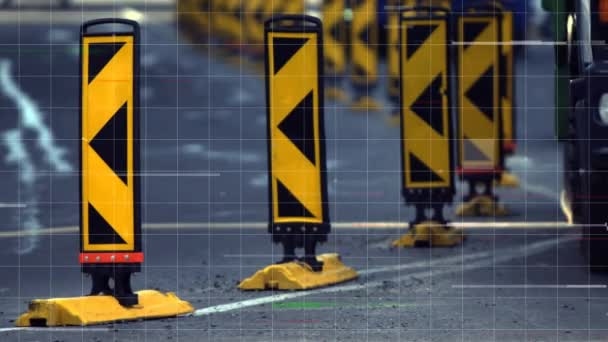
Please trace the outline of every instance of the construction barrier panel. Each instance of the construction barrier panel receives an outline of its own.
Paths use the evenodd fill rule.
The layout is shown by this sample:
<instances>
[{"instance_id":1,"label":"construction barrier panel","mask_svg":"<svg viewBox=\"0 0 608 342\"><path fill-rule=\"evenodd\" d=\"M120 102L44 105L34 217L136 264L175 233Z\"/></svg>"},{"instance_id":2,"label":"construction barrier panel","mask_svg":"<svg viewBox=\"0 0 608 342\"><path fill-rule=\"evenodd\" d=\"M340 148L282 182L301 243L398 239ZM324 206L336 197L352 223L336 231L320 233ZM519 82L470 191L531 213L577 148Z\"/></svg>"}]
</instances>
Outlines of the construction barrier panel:
<instances>
[{"instance_id":1,"label":"construction barrier panel","mask_svg":"<svg viewBox=\"0 0 608 342\"><path fill-rule=\"evenodd\" d=\"M325 93L328 99L345 101L347 96L343 90L343 79L346 72L346 57L345 40L346 28L344 18L345 0L327 0L323 2L322 13L324 32L324 53L325 89Z\"/></svg>"},{"instance_id":2,"label":"construction barrier panel","mask_svg":"<svg viewBox=\"0 0 608 342\"><path fill-rule=\"evenodd\" d=\"M395 105L396 109L390 119L390 124L397 123L400 117L400 86L399 81L400 77L399 42L399 34L400 12L405 9L414 7L423 8L450 9L450 1L440 0L442 1L433 1L429 0L425 1L407 0L387 0L386 10L387 20L387 47L386 52L387 60L388 84L387 84L389 100ZM416 11L407 11L404 15L416 15Z\"/></svg>"},{"instance_id":3,"label":"construction barrier panel","mask_svg":"<svg viewBox=\"0 0 608 342\"><path fill-rule=\"evenodd\" d=\"M141 224L139 208L139 177L134 176L139 172L139 141L139 110L138 97L135 93L138 89L138 47L136 43L138 36L136 29L132 34L114 34L109 35L87 34L90 25L83 27L81 80L82 98L81 131L82 135L81 162L81 248L80 261L84 272L92 275L94 295L108 289L107 283L112 272L118 270L128 278L132 272L139 272L143 257L141 246ZM118 281L116 290L124 290L116 296L123 305L134 305L138 300L129 289L121 287L123 281ZM108 268L104 264L119 266Z\"/></svg>"},{"instance_id":4,"label":"construction barrier panel","mask_svg":"<svg viewBox=\"0 0 608 342\"><path fill-rule=\"evenodd\" d=\"M500 45L499 75L500 79L499 91L500 95L499 105L502 125L502 150L505 157L515 153L516 145L516 128L514 99L513 95L514 89L514 82L513 55L514 51L513 40L513 15L510 11L505 11L502 4L498 1L490 0L475 3L473 7L468 10L479 15L493 16L498 12L500 15L500 32L501 36ZM505 166L500 178L495 181L496 185L504 187L517 187L519 184L519 180L516 175L512 174Z\"/></svg>"},{"instance_id":5,"label":"construction barrier panel","mask_svg":"<svg viewBox=\"0 0 608 342\"><path fill-rule=\"evenodd\" d=\"M102 19L86 22L81 29L81 110L80 131L81 135L80 212L80 261L83 272L91 275L92 287L89 297L36 300L30 306L30 311L19 318L16 325L76 325L93 324L118 320L173 316L192 311L192 306L171 294L163 294L156 291L142 291L135 293L131 290L130 278L132 273L140 271L144 257L141 240L139 166L139 25L134 21L118 19ZM122 31L101 32L97 29L109 25L119 25L130 30Z\"/></svg>"},{"instance_id":6,"label":"construction barrier panel","mask_svg":"<svg viewBox=\"0 0 608 342\"><path fill-rule=\"evenodd\" d=\"M462 235L449 226L443 216L443 206L452 202L454 193L453 158L450 85L451 69L449 57L450 45L450 28L449 13L446 9L414 7L400 12L400 66L402 171L403 197L408 204L416 207L416 217L410 224L409 232L394 242L392 246L452 246L461 242ZM432 212L429 216L426 211Z\"/></svg>"},{"instance_id":7,"label":"construction barrier panel","mask_svg":"<svg viewBox=\"0 0 608 342\"><path fill-rule=\"evenodd\" d=\"M469 194L464 198L465 203L457 209L457 214L463 216L498 216L507 214L504 206L498 204L498 199L493 192L493 182L501 177L504 168L502 138L503 134L500 106L500 84L501 14L497 12L490 15L475 13L467 13L457 17L457 46L458 114L458 132L459 154L458 173L469 185Z\"/></svg>"},{"instance_id":8,"label":"construction barrier panel","mask_svg":"<svg viewBox=\"0 0 608 342\"><path fill-rule=\"evenodd\" d=\"M354 96L352 108L359 111L376 111L381 109L381 105L373 98L373 93L377 85L378 79L378 47L377 0L351 0L352 17L350 37L351 45L351 61L352 65L351 76L351 80L354 90Z\"/></svg>"},{"instance_id":9,"label":"construction barrier panel","mask_svg":"<svg viewBox=\"0 0 608 342\"><path fill-rule=\"evenodd\" d=\"M335 254L316 257L316 245L327 240L330 229L327 194L324 125L323 116L323 56L322 25L320 19L302 15L276 16L265 23L266 82L268 130L269 188L269 229L273 242L283 244L284 256L279 264L269 266L241 282L240 289L301 289L327 285L356 277L356 272L342 264ZM304 248L304 256L300 259L296 255L295 248Z\"/></svg>"}]
</instances>

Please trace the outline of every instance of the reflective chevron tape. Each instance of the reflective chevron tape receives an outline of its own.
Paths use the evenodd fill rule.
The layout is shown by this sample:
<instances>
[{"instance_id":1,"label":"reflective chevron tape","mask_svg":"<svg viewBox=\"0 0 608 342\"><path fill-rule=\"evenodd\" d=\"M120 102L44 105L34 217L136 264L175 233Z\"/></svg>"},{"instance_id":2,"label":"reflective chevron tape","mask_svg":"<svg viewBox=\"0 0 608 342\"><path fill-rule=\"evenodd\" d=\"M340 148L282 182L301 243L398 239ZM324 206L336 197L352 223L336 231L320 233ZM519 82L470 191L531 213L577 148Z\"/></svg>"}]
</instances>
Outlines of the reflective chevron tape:
<instances>
[{"instance_id":1,"label":"reflective chevron tape","mask_svg":"<svg viewBox=\"0 0 608 342\"><path fill-rule=\"evenodd\" d=\"M85 23L81 40L81 172L80 180L81 190L81 262L100 262L100 252L141 252L141 228L139 212L139 180L135 175L139 169L139 160L138 131L139 119L137 85L138 73L138 28L136 22L124 21L134 27L132 32L107 34L87 33ZM132 260L139 258L134 253ZM94 253L95 258L87 258ZM121 253L122 257L129 254Z\"/></svg>"},{"instance_id":2,"label":"reflective chevron tape","mask_svg":"<svg viewBox=\"0 0 608 342\"><path fill-rule=\"evenodd\" d=\"M514 76L513 45L509 43L513 41L513 14L510 12L502 12L502 28L501 32L502 36L501 55L501 73L502 77L501 98L501 103L503 130L503 144L505 153L514 153L516 142L516 115L514 111L514 98L513 94L514 90Z\"/></svg>"},{"instance_id":3,"label":"reflective chevron tape","mask_svg":"<svg viewBox=\"0 0 608 342\"><path fill-rule=\"evenodd\" d=\"M377 9L376 0L352 0L352 12L353 16L351 24L351 48L352 70L352 80L353 84L362 86L373 85L377 82L378 74L378 55L377 42L378 38L377 17Z\"/></svg>"},{"instance_id":4,"label":"reflective chevron tape","mask_svg":"<svg viewBox=\"0 0 608 342\"><path fill-rule=\"evenodd\" d=\"M499 72L500 47L498 43L500 39L500 24L498 16L483 16L471 14L458 17L457 33L459 41L457 59L459 104L458 108L459 174L474 177L478 177L485 174L499 174L502 170L502 149L500 145L502 133L499 102L500 91Z\"/></svg>"},{"instance_id":5,"label":"reflective chevron tape","mask_svg":"<svg viewBox=\"0 0 608 342\"><path fill-rule=\"evenodd\" d=\"M265 26L267 107L269 144L270 196L270 227L273 233L280 232L294 224L298 227L312 228L317 232L327 232L329 228L328 221L324 136L323 124L322 51L321 24L319 20L310 17L301 24L297 23L304 16L286 16L272 19L267 22Z\"/></svg>"},{"instance_id":6,"label":"reflective chevron tape","mask_svg":"<svg viewBox=\"0 0 608 342\"><path fill-rule=\"evenodd\" d=\"M409 201L451 201L453 194L452 156L449 82L450 72L448 57L449 41L449 23L447 13L426 13L422 16L412 16L413 11L404 11L401 15L400 35L401 85L401 112L402 160L404 196Z\"/></svg>"},{"instance_id":7,"label":"reflective chevron tape","mask_svg":"<svg viewBox=\"0 0 608 342\"><path fill-rule=\"evenodd\" d=\"M344 0L327 0L323 2L322 14L324 26L324 63L325 73L331 76L344 74L346 70L346 61L344 41L345 28L343 16L345 5Z\"/></svg>"}]
</instances>

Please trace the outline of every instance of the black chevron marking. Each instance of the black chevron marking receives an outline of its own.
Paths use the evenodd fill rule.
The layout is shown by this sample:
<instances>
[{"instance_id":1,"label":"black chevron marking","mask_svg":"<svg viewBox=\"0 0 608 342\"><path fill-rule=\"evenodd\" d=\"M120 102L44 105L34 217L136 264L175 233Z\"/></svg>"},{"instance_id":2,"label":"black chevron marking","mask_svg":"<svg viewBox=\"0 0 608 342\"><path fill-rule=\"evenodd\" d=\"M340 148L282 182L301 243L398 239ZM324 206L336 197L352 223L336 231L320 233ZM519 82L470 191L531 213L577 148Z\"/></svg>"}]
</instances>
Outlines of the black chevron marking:
<instances>
[{"instance_id":1,"label":"black chevron marking","mask_svg":"<svg viewBox=\"0 0 608 342\"><path fill-rule=\"evenodd\" d=\"M441 89L442 73L439 73L415 101L412 105L411 108L414 113L422 119L430 126L441 135L444 135L443 116L443 107Z\"/></svg>"},{"instance_id":2,"label":"black chevron marking","mask_svg":"<svg viewBox=\"0 0 608 342\"><path fill-rule=\"evenodd\" d=\"M117 43L93 43L89 44L88 51L89 55L88 68L88 82L91 83L95 78L103 69L115 55L124 45L124 42L119 42Z\"/></svg>"},{"instance_id":3,"label":"black chevron marking","mask_svg":"<svg viewBox=\"0 0 608 342\"><path fill-rule=\"evenodd\" d=\"M95 151L123 182L127 185L127 101L120 108L108 121L90 142L90 145Z\"/></svg>"},{"instance_id":4,"label":"black chevron marking","mask_svg":"<svg viewBox=\"0 0 608 342\"><path fill-rule=\"evenodd\" d=\"M281 181L277 179L278 210L278 216L281 217L315 217L289 190Z\"/></svg>"},{"instance_id":5,"label":"black chevron marking","mask_svg":"<svg viewBox=\"0 0 608 342\"><path fill-rule=\"evenodd\" d=\"M463 43L465 49L470 46L472 42L474 42L479 35L485 30L489 23L481 22L463 22Z\"/></svg>"},{"instance_id":6,"label":"black chevron marking","mask_svg":"<svg viewBox=\"0 0 608 342\"><path fill-rule=\"evenodd\" d=\"M409 157L411 177L409 178L414 182L437 182L444 180L436 173L425 163L417 157L412 153L409 153Z\"/></svg>"},{"instance_id":7,"label":"black chevron marking","mask_svg":"<svg viewBox=\"0 0 608 342\"><path fill-rule=\"evenodd\" d=\"M373 33L372 29L371 31L371 26L372 24L370 23L365 26L365 28L360 31L359 32L357 36L358 40L362 42L366 45L369 45L370 41L370 37ZM371 49L374 47L368 47Z\"/></svg>"},{"instance_id":8,"label":"black chevron marking","mask_svg":"<svg viewBox=\"0 0 608 342\"><path fill-rule=\"evenodd\" d=\"M414 53L418 50L431 35L434 31L439 25L435 24L431 25L414 25L407 27L407 31L406 54L408 59L410 59Z\"/></svg>"},{"instance_id":9,"label":"black chevron marking","mask_svg":"<svg viewBox=\"0 0 608 342\"><path fill-rule=\"evenodd\" d=\"M113 228L103 217L95 208L91 203L88 203L88 212L89 234L89 244L126 244L126 242Z\"/></svg>"},{"instance_id":10,"label":"black chevron marking","mask_svg":"<svg viewBox=\"0 0 608 342\"><path fill-rule=\"evenodd\" d=\"M494 84L493 79L495 75L494 72L494 66L490 65L486 70L467 91L465 95L489 120L494 121Z\"/></svg>"},{"instance_id":11,"label":"black chevron marking","mask_svg":"<svg viewBox=\"0 0 608 342\"><path fill-rule=\"evenodd\" d=\"M281 122L278 127L291 141L307 158L312 163L316 165L314 137L314 119L313 115L314 111L313 104L313 91L311 90Z\"/></svg>"},{"instance_id":12,"label":"black chevron marking","mask_svg":"<svg viewBox=\"0 0 608 342\"><path fill-rule=\"evenodd\" d=\"M309 38L294 38L274 37L273 40L273 49L274 71L275 75L301 48L308 42Z\"/></svg>"}]
</instances>

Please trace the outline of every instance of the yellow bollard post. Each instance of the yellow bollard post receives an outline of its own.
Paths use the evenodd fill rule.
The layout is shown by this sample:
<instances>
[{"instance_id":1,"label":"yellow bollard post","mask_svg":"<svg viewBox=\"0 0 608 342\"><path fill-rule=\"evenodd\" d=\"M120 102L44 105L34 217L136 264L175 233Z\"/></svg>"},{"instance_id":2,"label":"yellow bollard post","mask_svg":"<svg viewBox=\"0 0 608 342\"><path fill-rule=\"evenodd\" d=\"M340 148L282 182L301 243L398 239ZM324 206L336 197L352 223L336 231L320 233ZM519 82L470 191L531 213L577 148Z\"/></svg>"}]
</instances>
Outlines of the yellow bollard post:
<instances>
[{"instance_id":1,"label":"yellow bollard post","mask_svg":"<svg viewBox=\"0 0 608 342\"><path fill-rule=\"evenodd\" d=\"M450 83L451 69L449 58L450 30L449 11L441 8L425 8L409 8L400 12L400 89L402 168L403 195L406 202L416 208L416 217L410 224L410 231L391 244L395 247L444 246L453 246L462 242L463 238L462 233L450 226L443 216L444 206L452 202L454 191L453 158L451 132L452 128L450 111L451 105Z\"/></svg>"},{"instance_id":2,"label":"yellow bollard post","mask_svg":"<svg viewBox=\"0 0 608 342\"><path fill-rule=\"evenodd\" d=\"M91 276L92 286L89 296L70 298L42 299L34 300L29 306L29 311L18 318L16 326L49 326L97 324L121 320L167 317L190 313L193 309L190 304L177 298L174 294L148 290L132 292L130 278L133 273L140 272L144 257L141 238L139 165L139 27L135 21L119 19L102 19L86 22L81 29L81 172L80 179L81 199L80 245L81 251L79 259L83 272ZM91 31L92 27L99 28L105 25L119 25L129 31L107 32Z\"/></svg>"},{"instance_id":3,"label":"yellow bollard post","mask_svg":"<svg viewBox=\"0 0 608 342\"><path fill-rule=\"evenodd\" d=\"M245 290L277 289L281 290L304 289L334 284L356 278L358 273L344 265L336 254L316 255L316 245L325 242L330 231L327 192L323 106L322 22L315 17L300 15L276 16L265 23L267 113L268 117L269 199L269 231L274 242L283 244L284 256L279 263L266 267L240 283L239 288ZM296 255L296 248L304 248L304 256L299 259Z\"/></svg>"},{"instance_id":4,"label":"yellow bollard post","mask_svg":"<svg viewBox=\"0 0 608 342\"><path fill-rule=\"evenodd\" d=\"M501 178L504 168L504 156L502 142L503 133L500 106L500 54L501 46L495 42L500 41L501 22L499 12L491 15L475 13L465 13L457 18L458 44L457 48L458 92L459 96L458 117L459 167L457 171L460 177L469 184L469 194L465 196L463 204L457 208L456 213L460 216L504 216L508 213L505 207L498 202L498 198L494 193L493 182Z\"/></svg>"}]
</instances>

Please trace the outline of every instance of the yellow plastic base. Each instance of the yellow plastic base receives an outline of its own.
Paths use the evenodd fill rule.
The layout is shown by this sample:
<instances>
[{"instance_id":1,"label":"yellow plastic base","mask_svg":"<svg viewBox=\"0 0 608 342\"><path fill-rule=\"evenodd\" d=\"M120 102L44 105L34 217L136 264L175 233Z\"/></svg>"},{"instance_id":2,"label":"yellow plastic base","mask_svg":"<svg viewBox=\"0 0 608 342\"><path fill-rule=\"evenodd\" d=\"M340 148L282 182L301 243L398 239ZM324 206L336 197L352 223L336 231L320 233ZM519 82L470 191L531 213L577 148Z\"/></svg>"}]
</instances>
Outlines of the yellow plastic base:
<instances>
[{"instance_id":1,"label":"yellow plastic base","mask_svg":"<svg viewBox=\"0 0 608 342\"><path fill-rule=\"evenodd\" d=\"M238 287L242 290L264 290L268 289L279 290L303 290L326 286L347 281L357 278L358 274L355 270L344 265L337 254L334 253L330 254L322 254L316 258L324 263L322 272L315 272L306 264L299 262L292 262L281 264L276 264L268 266L257 272L252 276L243 280Z\"/></svg>"},{"instance_id":2,"label":"yellow plastic base","mask_svg":"<svg viewBox=\"0 0 608 342\"><path fill-rule=\"evenodd\" d=\"M351 105L352 110L357 111L375 111L373 112L379 111L382 109L382 105L371 97L369 96L363 96L354 101Z\"/></svg>"},{"instance_id":3,"label":"yellow plastic base","mask_svg":"<svg viewBox=\"0 0 608 342\"><path fill-rule=\"evenodd\" d=\"M520 183L520 182L517 176L513 174L508 172L504 172L499 180L495 181L495 185L499 186L500 187L509 187L514 188L519 187Z\"/></svg>"},{"instance_id":4,"label":"yellow plastic base","mask_svg":"<svg viewBox=\"0 0 608 342\"><path fill-rule=\"evenodd\" d=\"M482 195L475 197L469 201L462 204L456 209L456 215L462 217L466 216L471 217L489 217L506 216L508 215L508 211L505 206L497 202L490 196Z\"/></svg>"},{"instance_id":5,"label":"yellow plastic base","mask_svg":"<svg viewBox=\"0 0 608 342\"><path fill-rule=\"evenodd\" d=\"M346 102L348 99L348 95L342 90L338 88L334 87L327 87L325 90L325 95L329 100L342 102Z\"/></svg>"},{"instance_id":6,"label":"yellow plastic base","mask_svg":"<svg viewBox=\"0 0 608 342\"><path fill-rule=\"evenodd\" d=\"M447 226L441 223L432 221L423 222L414 226L405 234L398 239L392 242L392 247L450 247L462 243L464 236L461 231L457 230L453 227Z\"/></svg>"},{"instance_id":7,"label":"yellow plastic base","mask_svg":"<svg viewBox=\"0 0 608 342\"><path fill-rule=\"evenodd\" d=\"M129 308L121 306L113 296L89 296L68 298L38 299L32 301L29 305L29 311L21 315L16 322L16 326L22 327L35 326L81 326L132 320L171 317L190 313L194 311L193 307L187 302L180 299L173 293L169 292L165 294L154 290L145 290L137 292L140 304Z\"/></svg>"}]
</instances>

